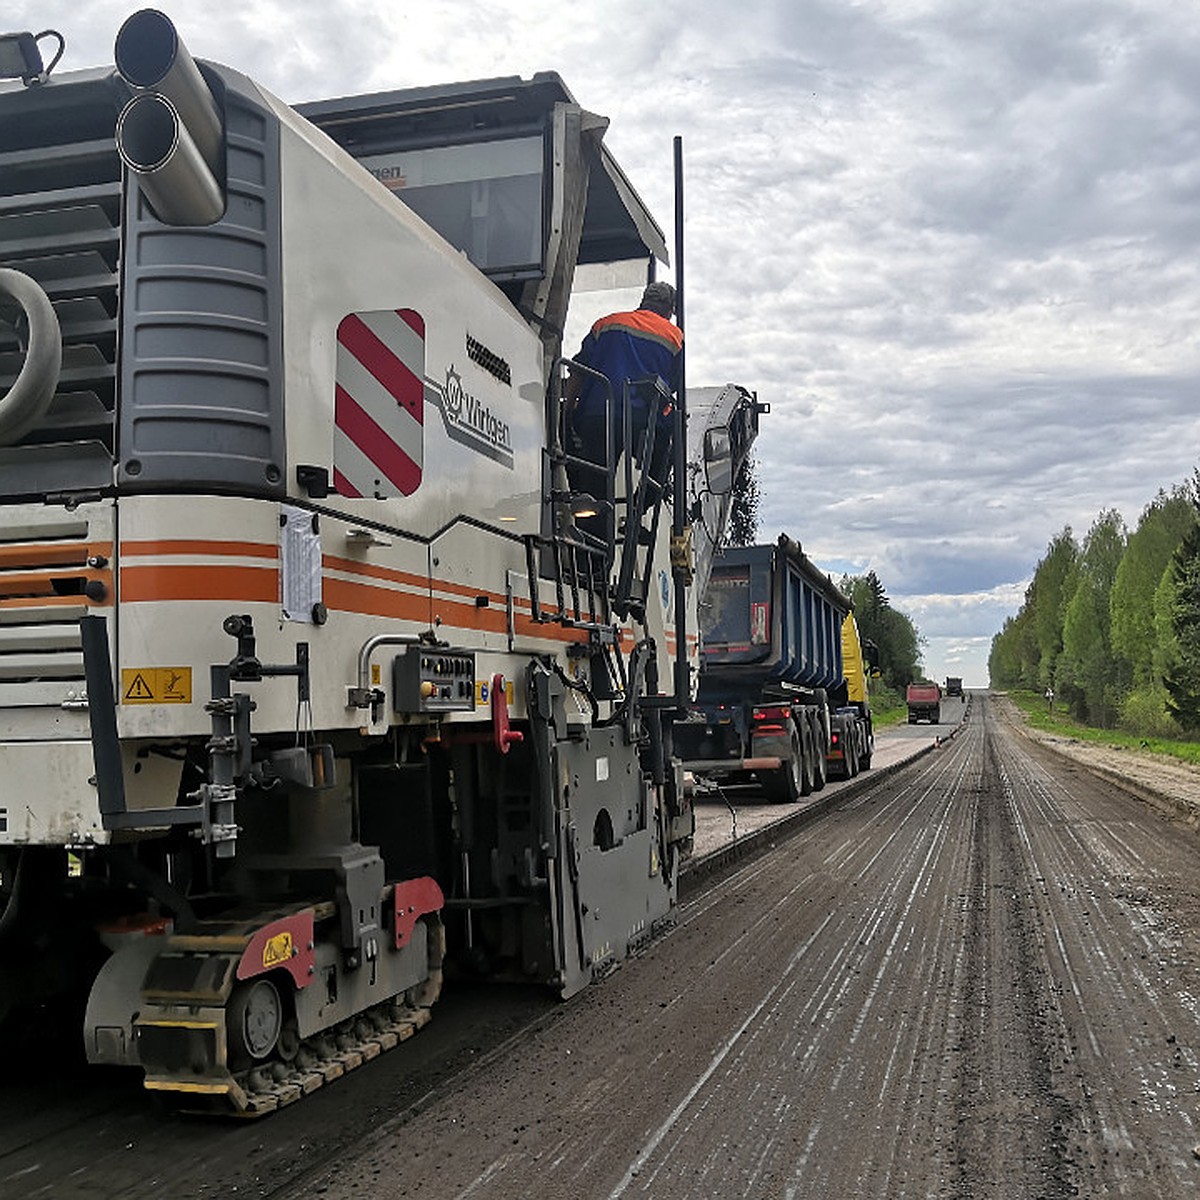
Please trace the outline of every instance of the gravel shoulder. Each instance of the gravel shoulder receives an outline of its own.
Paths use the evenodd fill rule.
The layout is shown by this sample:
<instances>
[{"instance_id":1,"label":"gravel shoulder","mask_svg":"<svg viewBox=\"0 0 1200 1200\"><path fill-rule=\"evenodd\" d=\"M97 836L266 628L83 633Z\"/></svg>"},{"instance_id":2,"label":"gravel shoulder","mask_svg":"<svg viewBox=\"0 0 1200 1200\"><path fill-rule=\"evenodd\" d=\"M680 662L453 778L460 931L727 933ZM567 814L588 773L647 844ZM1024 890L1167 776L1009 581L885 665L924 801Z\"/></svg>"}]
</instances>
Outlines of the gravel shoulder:
<instances>
[{"instance_id":1,"label":"gravel shoulder","mask_svg":"<svg viewBox=\"0 0 1200 1200\"><path fill-rule=\"evenodd\" d=\"M1002 693L991 693L993 712L1016 729L1027 739L1071 760L1090 773L1120 787L1171 816L1182 820L1194 828L1200 828L1200 768L1160 754L1119 748L1045 733L1029 726L1020 710Z\"/></svg>"}]
</instances>

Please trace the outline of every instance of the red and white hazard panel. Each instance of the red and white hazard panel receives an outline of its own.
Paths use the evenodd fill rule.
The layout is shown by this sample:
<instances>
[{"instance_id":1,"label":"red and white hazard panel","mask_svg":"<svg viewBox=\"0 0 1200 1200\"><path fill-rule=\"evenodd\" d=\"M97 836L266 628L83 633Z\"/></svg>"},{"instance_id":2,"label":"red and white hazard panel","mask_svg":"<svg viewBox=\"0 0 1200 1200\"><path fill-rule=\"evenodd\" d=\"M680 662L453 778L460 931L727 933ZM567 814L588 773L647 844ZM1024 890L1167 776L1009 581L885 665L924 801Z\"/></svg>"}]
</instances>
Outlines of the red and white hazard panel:
<instances>
[{"instance_id":1,"label":"red and white hazard panel","mask_svg":"<svg viewBox=\"0 0 1200 1200\"><path fill-rule=\"evenodd\" d=\"M346 316L338 326L335 385L334 484L339 494L350 497L384 497L414 493L422 479L423 448L425 329L422 316L409 309L356 313Z\"/></svg>"}]
</instances>

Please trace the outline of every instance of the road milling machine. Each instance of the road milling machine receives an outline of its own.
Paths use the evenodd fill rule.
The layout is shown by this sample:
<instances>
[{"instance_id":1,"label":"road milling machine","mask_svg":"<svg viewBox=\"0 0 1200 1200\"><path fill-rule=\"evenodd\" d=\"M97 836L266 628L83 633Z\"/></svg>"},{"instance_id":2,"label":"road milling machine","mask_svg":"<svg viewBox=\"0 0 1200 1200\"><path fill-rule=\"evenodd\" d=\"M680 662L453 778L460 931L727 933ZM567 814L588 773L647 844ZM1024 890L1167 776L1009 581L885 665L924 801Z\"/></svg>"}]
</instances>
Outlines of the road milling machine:
<instances>
[{"instance_id":1,"label":"road milling machine","mask_svg":"<svg viewBox=\"0 0 1200 1200\"><path fill-rule=\"evenodd\" d=\"M567 997L616 964L673 914L679 860L693 829L670 734L692 687L697 658L693 575L719 536L733 476L757 429L758 402L732 385L707 409L695 459L686 452L684 401L671 412L673 482L641 474L631 426L589 483L561 430L562 329L578 264L634 262L644 278L667 256L662 234L602 142L606 121L582 109L553 73L288 107L236 70L192 59L168 17L143 9L120 27L113 68L54 74L41 60L48 34L4 36L0 45L0 411L0 1019L77 1019L89 1061L142 1067L146 1087L189 1109L256 1115L287 1103L397 1044L427 1021L446 969L547 984Z\"/></svg>"}]
</instances>

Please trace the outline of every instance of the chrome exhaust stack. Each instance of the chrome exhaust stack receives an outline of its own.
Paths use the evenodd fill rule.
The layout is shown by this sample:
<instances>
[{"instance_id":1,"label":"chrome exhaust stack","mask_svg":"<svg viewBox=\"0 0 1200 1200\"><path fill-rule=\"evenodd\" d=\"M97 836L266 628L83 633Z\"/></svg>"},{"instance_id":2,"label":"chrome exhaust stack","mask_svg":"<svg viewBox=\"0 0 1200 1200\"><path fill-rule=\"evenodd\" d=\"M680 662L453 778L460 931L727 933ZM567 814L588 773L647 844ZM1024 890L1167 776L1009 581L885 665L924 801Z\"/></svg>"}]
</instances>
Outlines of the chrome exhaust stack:
<instances>
[{"instance_id":1,"label":"chrome exhaust stack","mask_svg":"<svg viewBox=\"0 0 1200 1200\"><path fill-rule=\"evenodd\" d=\"M138 181L138 187L160 220L169 225L206 225L217 221L225 210L224 175L225 148L221 114L216 100L169 18L155 9L144 9L129 17L116 35L115 60L118 72L136 93L119 115L116 134L118 152Z\"/></svg>"}]
</instances>

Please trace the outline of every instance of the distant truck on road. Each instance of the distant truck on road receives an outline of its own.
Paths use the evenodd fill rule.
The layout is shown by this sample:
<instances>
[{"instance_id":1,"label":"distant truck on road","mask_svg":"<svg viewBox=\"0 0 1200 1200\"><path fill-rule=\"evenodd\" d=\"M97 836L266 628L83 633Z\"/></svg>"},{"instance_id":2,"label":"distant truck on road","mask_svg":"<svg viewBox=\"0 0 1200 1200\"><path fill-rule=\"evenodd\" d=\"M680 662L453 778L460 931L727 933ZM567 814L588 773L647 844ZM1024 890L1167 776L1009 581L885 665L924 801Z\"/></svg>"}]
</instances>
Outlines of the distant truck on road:
<instances>
[{"instance_id":1,"label":"distant truck on road","mask_svg":"<svg viewBox=\"0 0 1200 1200\"><path fill-rule=\"evenodd\" d=\"M945 696L963 697L963 686L961 677L947 677L945 681Z\"/></svg>"},{"instance_id":2,"label":"distant truck on road","mask_svg":"<svg viewBox=\"0 0 1200 1200\"><path fill-rule=\"evenodd\" d=\"M733 782L756 779L769 799L786 803L823 787L831 771L847 778L870 766L874 742L866 685L866 668L850 601L804 554L796 542L783 534L775 544L725 549L715 560L700 610L702 650L698 695L688 720L674 725L674 750L696 777Z\"/></svg>"},{"instance_id":3,"label":"distant truck on road","mask_svg":"<svg viewBox=\"0 0 1200 1200\"><path fill-rule=\"evenodd\" d=\"M919 681L908 685L906 696L908 711L908 724L915 724L922 720L927 720L935 724L940 720L941 690L936 683L929 681Z\"/></svg>"}]
</instances>

